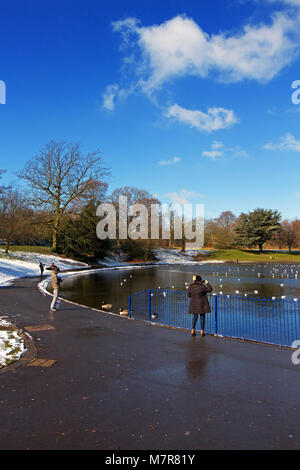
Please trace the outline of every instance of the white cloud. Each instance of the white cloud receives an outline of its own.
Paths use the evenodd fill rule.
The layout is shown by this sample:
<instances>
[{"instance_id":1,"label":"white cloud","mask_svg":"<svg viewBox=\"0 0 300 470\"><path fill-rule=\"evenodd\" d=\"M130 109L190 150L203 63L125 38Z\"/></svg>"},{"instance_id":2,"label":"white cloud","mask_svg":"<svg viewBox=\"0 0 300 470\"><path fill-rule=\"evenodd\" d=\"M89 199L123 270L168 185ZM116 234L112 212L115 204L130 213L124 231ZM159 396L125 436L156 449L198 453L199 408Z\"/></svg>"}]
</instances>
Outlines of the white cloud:
<instances>
[{"instance_id":1,"label":"white cloud","mask_svg":"<svg viewBox=\"0 0 300 470\"><path fill-rule=\"evenodd\" d=\"M212 145L210 146L214 149L219 149L224 147L224 144L222 142L218 141L213 141Z\"/></svg>"},{"instance_id":2,"label":"white cloud","mask_svg":"<svg viewBox=\"0 0 300 470\"><path fill-rule=\"evenodd\" d=\"M170 192L172 193L168 193L164 196L171 200L172 203L182 205L187 204L189 203L188 199L180 194L179 194L175 192Z\"/></svg>"},{"instance_id":3,"label":"white cloud","mask_svg":"<svg viewBox=\"0 0 300 470\"><path fill-rule=\"evenodd\" d=\"M121 33L124 41L127 45L130 41L130 37L132 33L133 35L139 28L140 21L136 18L132 17L129 17L124 20L119 20L112 23L113 31Z\"/></svg>"},{"instance_id":4,"label":"white cloud","mask_svg":"<svg viewBox=\"0 0 300 470\"><path fill-rule=\"evenodd\" d=\"M173 204L177 204L182 205L191 203L190 199L197 198L201 198L206 197L202 194L198 193L184 189L183 189L178 192L174 192L166 193L166 194L162 196L162 198L166 198L170 200Z\"/></svg>"},{"instance_id":5,"label":"white cloud","mask_svg":"<svg viewBox=\"0 0 300 470\"><path fill-rule=\"evenodd\" d=\"M223 143L218 141L214 141L211 145L211 149L206 151L203 151L202 154L204 156L210 158L214 160L216 157L220 157L224 155L224 152L223 147L224 147Z\"/></svg>"},{"instance_id":6,"label":"white cloud","mask_svg":"<svg viewBox=\"0 0 300 470\"><path fill-rule=\"evenodd\" d=\"M299 113L300 111L300 106L294 106L293 108L289 108L284 111L287 113L292 114Z\"/></svg>"},{"instance_id":7,"label":"white cloud","mask_svg":"<svg viewBox=\"0 0 300 470\"><path fill-rule=\"evenodd\" d=\"M297 49L300 43L299 26L299 15L295 14L290 16L288 12L281 11L273 14L271 21L257 25L247 24L238 31L224 33L208 34L192 19L185 16L177 16L161 24L142 28L136 18L130 18L113 23L114 30L121 32L125 44L133 47L138 54L136 62L137 66L138 86L145 92L149 94L161 87L164 83L176 77L186 75L195 75L203 78L213 73L213 77L219 80L230 82L236 82L246 79L267 82L276 76L282 69L293 61L299 52Z\"/></svg>"},{"instance_id":8,"label":"white cloud","mask_svg":"<svg viewBox=\"0 0 300 470\"><path fill-rule=\"evenodd\" d=\"M211 150L207 151L203 151L202 154L204 156L210 158L214 160L217 157L219 157L224 155L224 153L219 151L214 150Z\"/></svg>"},{"instance_id":9,"label":"white cloud","mask_svg":"<svg viewBox=\"0 0 300 470\"><path fill-rule=\"evenodd\" d=\"M296 195L297 198L300 198L300 192L297 192Z\"/></svg>"},{"instance_id":10,"label":"white cloud","mask_svg":"<svg viewBox=\"0 0 300 470\"><path fill-rule=\"evenodd\" d=\"M245 158L249 157L249 156L248 152L243 149L238 145L237 145L232 148L230 148L226 149L226 151L231 153L232 157L237 158Z\"/></svg>"},{"instance_id":11,"label":"white cloud","mask_svg":"<svg viewBox=\"0 0 300 470\"><path fill-rule=\"evenodd\" d=\"M234 111L223 108L212 107L207 110L207 113L197 110L186 109L176 104L167 109L165 116L169 118L174 118L179 121L201 131L205 131L210 132L215 131L220 129L224 129L228 128L237 123L237 119L234 113Z\"/></svg>"},{"instance_id":12,"label":"white cloud","mask_svg":"<svg viewBox=\"0 0 300 470\"><path fill-rule=\"evenodd\" d=\"M105 92L104 92L102 97L103 99L103 105L102 103L103 108L104 108L110 111L113 111L115 107L115 98L118 92L119 87L117 84L107 85Z\"/></svg>"},{"instance_id":13,"label":"white cloud","mask_svg":"<svg viewBox=\"0 0 300 470\"><path fill-rule=\"evenodd\" d=\"M246 157L248 157L248 153L239 146L237 145L233 147L225 147L223 143L218 141L214 141L211 145L210 149L202 152L202 156L215 160L218 157L225 157L229 156L237 158Z\"/></svg>"},{"instance_id":14,"label":"white cloud","mask_svg":"<svg viewBox=\"0 0 300 470\"><path fill-rule=\"evenodd\" d=\"M297 140L294 135L290 133L286 133L285 135L281 137L279 143L271 143L271 142L264 145L264 149L276 151L293 151L300 152L300 140Z\"/></svg>"},{"instance_id":15,"label":"white cloud","mask_svg":"<svg viewBox=\"0 0 300 470\"><path fill-rule=\"evenodd\" d=\"M266 0L270 3L283 3L287 5L298 6L300 6L300 0Z\"/></svg>"},{"instance_id":16,"label":"white cloud","mask_svg":"<svg viewBox=\"0 0 300 470\"><path fill-rule=\"evenodd\" d=\"M166 160L162 160L158 161L158 165L163 165L161 166L168 165L173 165L179 162L182 159L179 157L175 157L172 159Z\"/></svg>"}]
</instances>

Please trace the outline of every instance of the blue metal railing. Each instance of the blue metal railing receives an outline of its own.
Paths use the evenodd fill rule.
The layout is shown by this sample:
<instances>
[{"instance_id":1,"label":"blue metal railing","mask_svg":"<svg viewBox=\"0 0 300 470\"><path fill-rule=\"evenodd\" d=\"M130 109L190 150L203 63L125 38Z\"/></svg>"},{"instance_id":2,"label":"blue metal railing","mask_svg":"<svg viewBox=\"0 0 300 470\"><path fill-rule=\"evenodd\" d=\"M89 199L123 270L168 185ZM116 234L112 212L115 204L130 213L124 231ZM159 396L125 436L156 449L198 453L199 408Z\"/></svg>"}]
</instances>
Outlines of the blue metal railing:
<instances>
[{"instance_id":1,"label":"blue metal railing","mask_svg":"<svg viewBox=\"0 0 300 470\"><path fill-rule=\"evenodd\" d=\"M295 299L243 297L229 295L209 294L208 298L211 308L211 314L206 314L205 333L243 339L285 346L292 346L293 341L300 340L300 300ZM180 328L191 329L192 321L192 315L188 314L189 299L186 291L176 291L172 289L152 289L132 294L129 298L128 304L129 316L135 319ZM199 321L196 327L201 327Z\"/></svg>"}]
</instances>

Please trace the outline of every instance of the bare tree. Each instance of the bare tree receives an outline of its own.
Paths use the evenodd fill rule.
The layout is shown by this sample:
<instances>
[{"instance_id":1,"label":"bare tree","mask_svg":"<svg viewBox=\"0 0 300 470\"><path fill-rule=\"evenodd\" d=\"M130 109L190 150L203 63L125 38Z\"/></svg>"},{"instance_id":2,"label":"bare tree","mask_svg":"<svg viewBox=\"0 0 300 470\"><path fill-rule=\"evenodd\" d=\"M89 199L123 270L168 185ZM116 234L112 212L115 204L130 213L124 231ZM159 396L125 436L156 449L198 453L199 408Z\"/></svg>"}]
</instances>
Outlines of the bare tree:
<instances>
[{"instance_id":1,"label":"bare tree","mask_svg":"<svg viewBox=\"0 0 300 470\"><path fill-rule=\"evenodd\" d=\"M130 186L126 186L124 187L118 188L113 191L109 199L113 204L117 206L119 201L119 196L123 196L127 197L128 201L128 206L133 204L138 203L144 204L150 210L151 204L155 204L159 203L159 200L153 196L146 190Z\"/></svg>"},{"instance_id":2,"label":"bare tree","mask_svg":"<svg viewBox=\"0 0 300 470\"><path fill-rule=\"evenodd\" d=\"M32 229L32 211L29 207L26 198L20 189L10 187L6 187L0 195L0 238L5 241L5 252L8 253L10 245L17 242L22 242L30 237Z\"/></svg>"},{"instance_id":3,"label":"bare tree","mask_svg":"<svg viewBox=\"0 0 300 470\"><path fill-rule=\"evenodd\" d=\"M299 235L297 232L297 227L299 227L299 221L296 220L292 221L287 220L283 220L281 223L282 230L278 233L277 239L277 243L281 246L287 246L290 253L292 249L292 248L296 246L299 242Z\"/></svg>"},{"instance_id":4,"label":"bare tree","mask_svg":"<svg viewBox=\"0 0 300 470\"><path fill-rule=\"evenodd\" d=\"M235 244L235 240L234 227L237 219L234 214L230 211L225 211L220 214L220 216L214 219L208 219L205 224L205 245L213 247L219 249L223 249L232 248Z\"/></svg>"},{"instance_id":5,"label":"bare tree","mask_svg":"<svg viewBox=\"0 0 300 470\"><path fill-rule=\"evenodd\" d=\"M95 194L96 190L105 185L105 179L109 174L108 169L103 166L103 160L99 155L99 151L83 155L79 144L75 144L51 141L41 150L39 154L28 162L23 170L18 173L19 177L27 182L32 194L32 200L31 202L34 206L49 212L51 216L48 222L52 230L52 247L54 251L57 249L57 239L63 216L73 207L92 193Z\"/></svg>"},{"instance_id":6,"label":"bare tree","mask_svg":"<svg viewBox=\"0 0 300 470\"><path fill-rule=\"evenodd\" d=\"M235 215L230 211L223 211L218 218L215 219L216 223L220 226L226 229L230 229L235 221L236 219Z\"/></svg>"},{"instance_id":7,"label":"bare tree","mask_svg":"<svg viewBox=\"0 0 300 470\"><path fill-rule=\"evenodd\" d=\"M141 189L131 186L126 186L115 189L109 197L109 201L115 206L117 219L117 246L120 242L119 235L119 216L120 218L119 209L119 196L127 197L127 201L128 207L134 204L143 204L147 208L149 216L148 225L148 234L150 238L150 222L151 204L160 204L160 201L152 195L147 190ZM134 217L127 216L125 223L125 227L123 223L121 223L124 230L127 231L127 223Z\"/></svg>"},{"instance_id":8,"label":"bare tree","mask_svg":"<svg viewBox=\"0 0 300 470\"><path fill-rule=\"evenodd\" d=\"M7 170L0 169L0 178L1 180L2 176L6 171ZM2 194L5 189L5 187L0 185L0 195Z\"/></svg>"}]
</instances>

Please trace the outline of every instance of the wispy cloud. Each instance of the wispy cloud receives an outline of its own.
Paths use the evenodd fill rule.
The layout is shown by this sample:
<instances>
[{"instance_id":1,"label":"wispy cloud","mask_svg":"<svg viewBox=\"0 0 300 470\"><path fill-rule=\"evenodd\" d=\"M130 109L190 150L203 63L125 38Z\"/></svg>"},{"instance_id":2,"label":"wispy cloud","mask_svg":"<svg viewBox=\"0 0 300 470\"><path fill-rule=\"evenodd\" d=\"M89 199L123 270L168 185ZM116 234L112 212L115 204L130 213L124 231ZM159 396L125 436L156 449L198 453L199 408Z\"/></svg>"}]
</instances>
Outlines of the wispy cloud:
<instances>
[{"instance_id":1,"label":"wispy cloud","mask_svg":"<svg viewBox=\"0 0 300 470\"><path fill-rule=\"evenodd\" d=\"M103 100L102 107L106 109L106 110L113 111L115 107L115 99L118 93L119 87L117 84L113 84L107 86L105 91L102 96Z\"/></svg>"},{"instance_id":2,"label":"wispy cloud","mask_svg":"<svg viewBox=\"0 0 300 470\"><path fill-rule=\"evenodd\" d=\"M223 108L213 107L209 108L206 113L200 110L195 110L187 109L175 104L167 109L165 116L169 118L173 118L196 129L200 131L212 132L217 130L229 128L233 125L238 122L236 117L234 111Z\"/></svg>"},{"instance_id":3,"label":"wispy cloud","mask_svg":"<svg viewBox=\"0 0 300 470\"><path fill-rule=\"evenodd\" d=\"M233 147L225 147L223 143L219 141L214 141L211 145L210 149L202 152L202 156L215 160L218 158L223 157L228 157L228 156L236 158L247 157L249 156L247 152L238 145L237 145Z\"/></svg>"},{"instance_id":4,"label":"wispy cloud","mask_svg":"<svg viewBox=\"0 0 300 470\"><path fill-rule=\"evenodd\" d=\"M295 114L300 112L300 106L294 106L293 108L289 108L285 110L286 113L291 114Z\"/></svg>"},{"instance_id":5,"label":"wispy cloud","mask_svg":"<svg viewBox=\"0 0 300 470\"><path fill-rule=\"evenodd\" d=\"M268 114L272 116L277 116L278 114L277 108L273 106L273 107L267 109L266 112Z\"/></svg>"},{"instance_id":6,"label":"wispy cloud","mask_svg":"<svg viewBox=\"0 0 300 470\"><path fill-rule=\"evenodd\" d=\"M211 146L210 150L204 151L202 153L203 156L210 158L214 160L217 157L222 157L224 154L223 146L224 147L223 143L218 141L214 141L211 145Z\"/></svg>"},{"instance_id":7,"label":"wispy cloud","mask_svg":"<svg viewBox=\"0 0 300 470\"><path fill-rule=\"evenodd\" d=\"M205 197L205 195L191 191L184 189L179 190L181 191L175 192L170 192L165 194L161 196L161 199L169 199L172 203L181 205L186 204L190 204L192 199Z\"/></svg>"},{"instance_id":8,"label":"wispy cloud","mask_svg":"<svg viewBox=\"0 0 300 470\"><path fill-rule=\"evenodd\" d=\"M300 7L300 0L267 0L267 2L272 3L281 3L292 6Z\"/></svg>"},{"instance_id":9,"label":"wispy cloud","mask_svg":"<svg viewBox=\"0 0 300 470\"><path fill-rule=\"evenodd\" d=\"M173 165L179 162L182 159L179 157L175 157L172 159L166 160L162 160L158 161L158 165L165 166L169 165Z\"/></svg>"},{"instance_id":10,"label":"wispy cloud","mask_svg":"<svg viewBox=\"0 0 300 470\"><path fill-rule=\"evenodd\" d=\"M274 143L270 142L264 145L264 149L268 150L279 151L293 151L300 152L300 140L297 140L294 135L290 133L286 133L285 135L281 137L278 143Z\"/></svg>"}]
</instances>

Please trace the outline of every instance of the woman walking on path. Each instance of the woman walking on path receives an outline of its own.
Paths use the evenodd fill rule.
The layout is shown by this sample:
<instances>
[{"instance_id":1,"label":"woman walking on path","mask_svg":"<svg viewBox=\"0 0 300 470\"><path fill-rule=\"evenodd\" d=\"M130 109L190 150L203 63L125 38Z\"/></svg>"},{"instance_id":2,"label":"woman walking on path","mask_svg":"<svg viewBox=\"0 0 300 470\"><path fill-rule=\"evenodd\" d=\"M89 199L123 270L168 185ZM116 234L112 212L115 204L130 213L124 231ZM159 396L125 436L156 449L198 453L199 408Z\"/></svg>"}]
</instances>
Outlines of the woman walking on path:
<instances>
[{"instance_id":1,"label":"woman walking on path","mask_svg":"<svg viewBox=\"0 0 300 470\"><path fill-rule=\"evenodd\" d=\"M207 280L203 281L200 275L193 275L193 282L189 285L188 290L188 295L191 299L188 313L193 315L192 330L191 332L192 336L195 336L195 329L198 318L198 315L200 315L201 325L201 336L204 336L205 318L205 314L211 312L210 306L206 294L212 292L212 288Z\"/></svg>"},{"instance_id":2,"label":"woman walking on path","mask_svg":"<svg viewBox=\"0 0 300 470\"><path fill-rule=\"evenodd\" d=\"M53 291L53 298L50 309L52 310L50 311L56 311L55 305L57 300L58 294L59 294L60 280L57 275L59 271L59 268L55 266L51 269L51 283Z\"/></svg>"}]
</instances>

